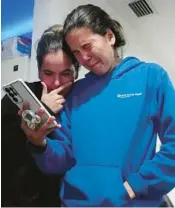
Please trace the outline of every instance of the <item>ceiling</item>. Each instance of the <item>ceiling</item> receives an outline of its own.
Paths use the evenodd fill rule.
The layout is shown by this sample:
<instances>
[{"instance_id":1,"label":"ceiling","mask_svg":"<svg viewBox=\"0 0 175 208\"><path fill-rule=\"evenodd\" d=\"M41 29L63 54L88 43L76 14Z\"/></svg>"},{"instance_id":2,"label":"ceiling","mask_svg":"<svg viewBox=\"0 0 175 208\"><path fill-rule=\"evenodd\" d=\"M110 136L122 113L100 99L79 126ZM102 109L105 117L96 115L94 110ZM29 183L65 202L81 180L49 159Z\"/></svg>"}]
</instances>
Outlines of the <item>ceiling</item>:
<instances>
[{"instance_id":1,"label":"ceiling","mask_svg":"<svg viewBox=\"0 0 175 208\"><path fill-rule=\"evenodd\" d=\"M34 0L29 0L23 1L25 0L2 0L1 3L1 26L2 30L1 35L1 40L3 40L16 36L25 34L25 36L31 36L33 25L33 14L34 4Z\"/></svg>"}]
</instances>

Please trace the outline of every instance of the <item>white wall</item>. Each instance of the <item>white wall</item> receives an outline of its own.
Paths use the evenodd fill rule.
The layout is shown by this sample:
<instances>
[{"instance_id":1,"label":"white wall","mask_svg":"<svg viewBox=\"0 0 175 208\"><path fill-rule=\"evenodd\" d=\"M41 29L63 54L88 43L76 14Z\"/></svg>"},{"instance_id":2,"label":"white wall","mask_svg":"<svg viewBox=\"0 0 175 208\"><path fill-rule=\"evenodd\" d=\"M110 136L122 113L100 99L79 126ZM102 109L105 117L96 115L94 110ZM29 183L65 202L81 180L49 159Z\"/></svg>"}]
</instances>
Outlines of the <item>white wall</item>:
<instances>
[{"instance_id":1,"label":"white wall","mask_svg":"<svg viewBox=\"0 0 175 208\"><path fill-rule=\"evenodd\" d=\"M156 62L160 64L167 70L170 75L175 85L175 61L174 57L175 53L174 49L175 47L175 29L174 25L175 19L175 0L148 0L146 1L152 5L155 12L153 15L146 16L141 18L137 18L137 17L128 6L128 4L132 0L119 0L115 1L111 0L105 0L111 8L114 17L116 17L122 24L124 28L129 43L126 49L126 55L134 55L146 61L151 61Z\"/></svg>"},{"instance_id":2,"label":"white wall","mask_svg":"<svg viewBox=\"0 0 175 208\"><path fill-rule=\"evenodd\" d=\"M28 76L29 68L30 64L29 66L30 58L29 60L28 56L23 56L25 57L17 57L9 60L3 61L2 60L1 67L1 99L4 95L4 91L3 93L2 87L3 85L9 83L9 82L19 78L21 78L26 81ZM16 65L18 65L18 71L13 71L13 67Z\"/></svg>"}]
</instances>

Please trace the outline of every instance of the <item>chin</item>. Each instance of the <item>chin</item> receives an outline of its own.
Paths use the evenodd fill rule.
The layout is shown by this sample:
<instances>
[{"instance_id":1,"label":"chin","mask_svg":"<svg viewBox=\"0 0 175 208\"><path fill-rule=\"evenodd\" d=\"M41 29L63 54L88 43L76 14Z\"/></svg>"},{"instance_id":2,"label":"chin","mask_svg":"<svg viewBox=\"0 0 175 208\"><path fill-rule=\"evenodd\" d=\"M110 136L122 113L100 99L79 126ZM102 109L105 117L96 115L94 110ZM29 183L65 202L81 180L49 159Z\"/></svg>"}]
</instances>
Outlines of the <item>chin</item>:
<instances>
[{"instance_id":1,"label":"chin","mask_svg":"<svg viewBox=\"0 0 175 208\"><path fill-rule=\"evenodd\" d=\"M103 68L98 68L100 69L94 71L97 71L93 73L95 73L99 76L101 76L105 75L108 71L107 69Z\"/></svg>"}]
</instances>

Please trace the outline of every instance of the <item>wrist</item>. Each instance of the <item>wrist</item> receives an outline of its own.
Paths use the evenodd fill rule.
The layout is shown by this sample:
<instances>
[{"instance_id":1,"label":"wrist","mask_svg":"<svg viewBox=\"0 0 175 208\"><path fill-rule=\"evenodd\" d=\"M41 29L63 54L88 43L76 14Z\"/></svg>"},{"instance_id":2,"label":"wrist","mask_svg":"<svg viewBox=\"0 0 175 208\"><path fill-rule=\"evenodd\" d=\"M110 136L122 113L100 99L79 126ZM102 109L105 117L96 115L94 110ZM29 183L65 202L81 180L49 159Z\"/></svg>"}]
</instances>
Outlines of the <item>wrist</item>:
<instances>
[{"instance_id":1,"label":"wrist","mask_svg":"<svg viewBox=\"0 0 175 208\"><path fill-rule=\"evenodd\" d=\"M28 136L28 143L32 144L34 146L41 148L45 148L47 144L47 143L46 139L45 139L41 141L37 141L31 140Z\"/></svg>"},{"instance_id":2,"label":"wrist","mask_svg":"<svg viewBox=\"0 0 175 208\"><path fill-rule=\"evenodd\" d=\"M127 181L125 181L123 185L124 185L125 188L128 193L129 197L132 199L134 199L136 196L133 190Z\"/></svg>"},{"instance_id":3,"label":"wrist","mask_svg":"<svg viewBox=\"0 0 175 208\"><path fill-rule=\"evenodd\" d=\"M45 152L45 151L47 147L47 142L41 143L43 144L37 144L31 143L28 139L27 146L27 147L31 152L36 153L41 153Z\"/></svg>"},{"instance_id":4,"label":"wrist","mask_svg":"<svg viewBox=\"0 0 175 208\"><path fill-rule=\"evenodd\" d=\"M45 148L47 144L47 142L45 138L38 146L43 147L41 148Z\"/></svg>"}]
</instances>

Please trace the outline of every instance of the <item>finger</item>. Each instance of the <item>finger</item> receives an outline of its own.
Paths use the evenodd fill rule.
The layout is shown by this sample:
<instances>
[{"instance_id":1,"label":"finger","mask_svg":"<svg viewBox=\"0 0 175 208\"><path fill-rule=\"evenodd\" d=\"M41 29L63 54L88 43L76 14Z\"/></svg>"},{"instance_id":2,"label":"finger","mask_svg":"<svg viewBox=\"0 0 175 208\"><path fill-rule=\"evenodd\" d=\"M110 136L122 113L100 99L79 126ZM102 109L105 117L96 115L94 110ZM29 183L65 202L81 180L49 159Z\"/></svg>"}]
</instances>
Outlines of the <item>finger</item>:
<instances>
[{"instance_id":1,"label":"finger","mask_svg":"<svg viewBox=\"0 0 175 208\"><path fill-rule=\"evenodd\" d=\"M23 119L22 117L21 121L21 125L20 125L23 130L24 128L26 124L26 123Z\"/></svg>"},{"instance_id":2,"label":"finger","mask_svg":"<svg viewBox=\"0 0 175 208\"><path fill-rule=\"evenodd\" d=\"M30 109L30 105L28 101L25 101L22 108L22 111L29 109Z\"/></svg>"},{"instance_id":3,"label":"finger","mask_svg":"<svg viewBox=\"0 0 175 208\"><path fill-rule=\"evenodd\" d=\"M48 93L47 86L44 82L41 82L43 90L42 91L42 96Z\"/></svg>"},{"instance_id":4,"label":"finger","mask_svg":"<svg viewBox=\"0 0 175 208\"><path fill-rule=\"evenodd\" d=\"M63 98L56 100L56 103L59 104L63 104L67 101Z\"/></svg>"},{"instance_id":5,"label":"finger","mask_svg":"<svg viewBox=\"0 0 175 208\"><path fill-rule=\"evenodd\" d=\"M58 94L62 91L68 87L72 85L72 82L68 82L62 85L58 88L52 91L51 93L55 93Z\"/></svg>"},{"instance_id":6,"label":"finger","mask_svg":"<svg viewBox=\"0 0 175 208\"><path fill-rule=\"evenodd\" d=\"M55 110L56 112L54 113L59 113L63 108L64 107L62 103L61 105L59 102L59 106L57 106Z\"/></svg>"},{"instance_id":7,"label":"finger","mask_svg":"<svg viewBox=\"0 0 175 208\"><path fill-rule=\"evenodd\" d=\"M53 121L54 122L56 118L54 116L50 116L46 123L45 122L46 126L48 126L49 127L52 123L53 125Z\"/></svg>"},{"instance_id":8,"label":"finger","mask_svg":"<svg viewBox=\"0 0 175 208\"><path fill-rule=\"evenodd\" d=\"M52 123L53 124L55 119L54 115L53 117L52 115L51 117L49 117L47 121L43 124L39 130L40 132L45 132L45 134L50 127ZM43 133L41 133L41 134L42 134Z\"/></svg>"},{"instance_id":9,"label":"finger","mask_svg":"<svg viewBox=\"0 0 175 208\"><path fill-rule=\"evenodd\" d=\"M64 99L64 96L57 94L56 95L56 100L63 99Z\"/></svg>"},{"instance_id":10,"label":"finger","mask_svg":"<svg viewBox=\"0 0 175 208\"><path fill-rule=\"evenodd\" d=\"M21 120L21 127L26 134L27 136L30 130L31 131L32 130L28 128L30 127L28 127L26 122L22 119Z\"/></svg>"},{"instance_id":11,"label":"finger","mask_svg":"<svg viewBox=\"0 0 175 208\"><path fill-rule=\"evenodd\" d=\"M36 133L40 134L43 138L43 136L46 136L50 133L56 129L60 129L61 127L61 125L60 124L56 124L54 127L50 127L51 123L52 125L54 120L55 120L55 116L54 118L53 116L49 118L47 122L48 123L46 123L39 129L37 130L40 131Z\"/></svg>"},{"instance_id":12,"label":"finger","mask_svg":"<svg viewBox=\"0 0 175 208\"><path fill-rule=\"evenodd\" d=\"M45 109L44 108L40 108L36 113L38 116L42 117L45 112Z\"/></svg>"},{"instance_id":13,"label":"finger","mask_svg":"<svg viewBox=\"0 0 175 208\"><path fill-rule=\"evenodd\" d=\"M57 123L56 128L60 129L62 127L61 124L58 124Z\"/></svg>"},{"instance_id":14,"label":"finger","mask_svg":"<svg viewBox=\"0 0 175 208\"><path fill-rule=\"evenodd\" d=\"M20 109L17 114L20 116L22 116L22 114L23 110L21 109Z\"/></svg>"},{"instance_id":15,"label":"finger","mask_svg":"<svg viewBox=\"0 0 175 208\"><path fill-rule=\"evenodd\" d=\"M43 131L46 127L47 128L46 124L48 124L49 127L50 123L51 125L54 119L55 121L55 117L53 116L49 117L48 119L42 126L39 130ZM36 115L38 115L42 120L42 118L45 113L45 109L44 108L40 108L36 113Z\"/></svg>"},{"instance_id":16,"label":"finger","mask_svg":"<svg viewBox=\"0 0 175 208\"><path fill-rule=\"evenodd\" d=\"M48 134L55 130L56 129L60 129L62 127L60 126L62 125L58 124L54 127L50 128L46 130L46 134Z\"/></svg>"},{"instance_id":17,"label":"finger","mask_svg":"<svg viewBox=\"0 0 175 208\"><path fill-rule=\"evenodd\" d=\"M21 128L24 132L30 142L31 141L33 143L34 136L36 135L36 130L34 129L30 129L25 121L24 121L22 122L21 123Z\"/></svg>"}]
</instances>

